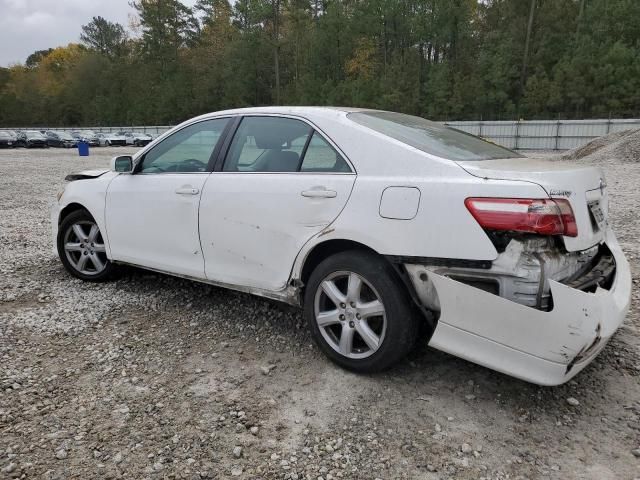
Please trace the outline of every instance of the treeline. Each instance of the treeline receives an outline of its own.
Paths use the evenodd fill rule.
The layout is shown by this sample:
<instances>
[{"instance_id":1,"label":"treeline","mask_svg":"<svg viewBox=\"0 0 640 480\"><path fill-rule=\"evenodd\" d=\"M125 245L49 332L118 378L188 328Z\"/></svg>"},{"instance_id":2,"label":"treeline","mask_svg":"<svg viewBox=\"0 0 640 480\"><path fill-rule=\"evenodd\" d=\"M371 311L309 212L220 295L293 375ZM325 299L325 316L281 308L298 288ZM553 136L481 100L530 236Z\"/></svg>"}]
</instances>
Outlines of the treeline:
<instances>
[{"instance_id":1,"label":"treeline","mask_svg":"<svg viewBox=\"0 0 640 480\"><path fill-rule=\"evenodd\" d=\"M97 16L79 32L80 43L33 53L24 64L0 69L0 126L50 125L55 126L89 125L172 124L200 113L232 107L273 104L362 106L400 111L438 119L476 119L626 117L640 115L640 0L235 0L199 0L193 9L176 0L132 0L138 22L126 28Z\"/></svg>"}]
</instances>

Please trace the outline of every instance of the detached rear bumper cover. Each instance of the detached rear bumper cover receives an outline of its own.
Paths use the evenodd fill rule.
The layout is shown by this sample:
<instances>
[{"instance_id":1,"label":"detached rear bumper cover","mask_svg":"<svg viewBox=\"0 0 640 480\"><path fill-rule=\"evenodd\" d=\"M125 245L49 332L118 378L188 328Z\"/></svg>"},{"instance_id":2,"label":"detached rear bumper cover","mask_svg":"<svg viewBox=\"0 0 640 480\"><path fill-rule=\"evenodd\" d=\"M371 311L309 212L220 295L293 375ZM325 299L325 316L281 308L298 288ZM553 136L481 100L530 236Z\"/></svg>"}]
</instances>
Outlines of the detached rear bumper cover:
<instances>
[{"instance_id":1,"label":"detached rear bumper cover","mask_svg":"<svg viewBox=\"0 0 640 480\"><path fill-rule=\"evenodd\" d=\"M406 265L408 271L419 297L427 296L429 292L425 290L424 273L428 276L436 289L442 312L430 343L433 347L476 363L536 384L545 385L559 385L572 378L594 359L622 323L629 309L631 293L631 275L629 265L612 231L607 229L605 240L616 261L615 275L610 291L600 288L590 294L549 279L554 308L547 312L525 306L429 271L418 265Z\"/></svg>"}]
</instances>

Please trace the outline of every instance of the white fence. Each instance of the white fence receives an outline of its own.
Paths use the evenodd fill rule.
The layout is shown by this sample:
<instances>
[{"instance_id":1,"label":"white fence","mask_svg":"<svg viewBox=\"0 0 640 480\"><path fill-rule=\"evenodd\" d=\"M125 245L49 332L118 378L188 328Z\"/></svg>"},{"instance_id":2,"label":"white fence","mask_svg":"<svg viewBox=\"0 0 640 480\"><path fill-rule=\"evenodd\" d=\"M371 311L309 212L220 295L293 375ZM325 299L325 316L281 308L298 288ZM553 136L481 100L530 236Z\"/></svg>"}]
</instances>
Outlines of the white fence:
<instances>
[{"instance_id":1,"label":"white fence","mask_svg":"<svg viewBox=\"0 0 640 480\"><path fill-rule=\"evenodd\" d=\"M481 137L511 149L522 150L563 150L572 149L582 145L597 137L605 135L609 133L631 129L640 128L640 119L597 119L593 120L531 120L509 121L451 121L444 124ZM51 130L75 131L90 130L102 132L134 131L157 135L169 130L171 126L117 126L113 127L51 128ZM32 127L24 129L48 130L50 128L37 128Z\"/></svg>"},{"instance_id":2,"label":"white fence","mask_svg":"<svg viewBox=\"0 0 640 480\"><path fill-rule=\"evenodd\" d=\"M611 133L631 129L640 128L640 119L597 119L593 120L578 120L490 121L458 121L446 122L447 125L484 138L511 149L522 150L528 149L535 150L564 150L576 148L596 138Z\"/></svg>"}]
</instances>

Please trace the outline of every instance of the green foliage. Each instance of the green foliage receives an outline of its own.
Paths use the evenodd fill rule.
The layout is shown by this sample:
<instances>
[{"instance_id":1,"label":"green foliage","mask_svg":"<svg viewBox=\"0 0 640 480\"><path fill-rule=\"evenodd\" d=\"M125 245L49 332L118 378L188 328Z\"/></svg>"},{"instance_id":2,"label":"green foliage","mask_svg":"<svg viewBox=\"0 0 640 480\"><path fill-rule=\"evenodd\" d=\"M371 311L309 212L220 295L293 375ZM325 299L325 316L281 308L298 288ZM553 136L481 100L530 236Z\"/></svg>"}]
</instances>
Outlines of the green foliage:
<instances>
[{"instance_id":1,"label":"green foliage","mask_svg":"<svg viewBox=\"0 0 640 480\"><path fill-rule=\"evenodd\" d=\"M89 48L94 50L99 53L107 56L114 57L124 54L127 37L124 27L119 24L110 22L100 16L94 17L89 24L83 26L80 36L80 40Z\"/></svg>"},{"instance_id":2,"label":"green foliage","mask_svg":"<svg viewBox=\"0 0 640 480\"><path fill-rule=\"evenodd\" d=\"M23 65L0 69L0 126L171 124L201 113L228 108L276 103L298 105L345 105L394 110L441 119L478 119L638 116L640 105L640 4L635 0L241 0L198 0L193 10L177 0L131 0L139 19L129 37L124 27L97 16L79 33L82 44L34 52Z\"/></svg>"},{"instance_id":3,"label":"green foliage","mask_svg":"<svg viewBox=\"0 0 640 480\"><path fill-rule=\"evenodd\" d=\"M28 56L26 60L25 65L30 68L33 68L38 66L42 60L46 56L53 51L53 48L48 48L50 49L36 51Z\"/></svg>"}]
</instances>

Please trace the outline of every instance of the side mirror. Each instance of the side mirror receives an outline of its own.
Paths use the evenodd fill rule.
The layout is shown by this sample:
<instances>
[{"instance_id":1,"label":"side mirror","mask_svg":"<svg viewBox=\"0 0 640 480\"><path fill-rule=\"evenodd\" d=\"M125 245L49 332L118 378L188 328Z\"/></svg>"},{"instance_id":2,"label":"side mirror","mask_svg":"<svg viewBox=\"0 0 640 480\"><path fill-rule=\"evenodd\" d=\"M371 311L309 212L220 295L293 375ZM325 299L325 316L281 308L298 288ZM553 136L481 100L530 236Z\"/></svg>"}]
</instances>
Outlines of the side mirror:
<instances>
[{"instance_id":1,"label":"side mirror","mask_svg":"<svg viewBox=\"0 0 640 480\"><path fill-rule=\"evenodd\" d=\"M120 156L114 157L111 161L111 170L115 172L122 173L131 173L133 169L133 160L131 156Z\"/></svg>"}]
</instances>

